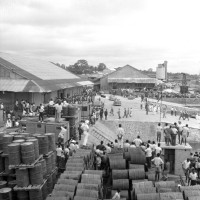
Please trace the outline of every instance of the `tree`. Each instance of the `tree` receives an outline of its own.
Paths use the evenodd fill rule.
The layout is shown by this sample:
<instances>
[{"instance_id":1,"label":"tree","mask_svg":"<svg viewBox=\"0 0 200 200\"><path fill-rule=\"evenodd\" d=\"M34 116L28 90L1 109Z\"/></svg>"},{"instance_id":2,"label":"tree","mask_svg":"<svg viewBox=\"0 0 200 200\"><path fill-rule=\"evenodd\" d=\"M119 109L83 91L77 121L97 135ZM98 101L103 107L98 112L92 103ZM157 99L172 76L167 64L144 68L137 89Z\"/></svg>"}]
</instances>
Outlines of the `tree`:
<instances>
[{"instance_id":1,"label":"tree","mask_svg":"<svg viewBox=\"0 0 200 200\"><path fill-rule=\"evenodd\" d=\"M99 63L98 67L97 68L98 71L102 71L107 68L105 64L103 63Z\"/></svg>"}]
</instances>

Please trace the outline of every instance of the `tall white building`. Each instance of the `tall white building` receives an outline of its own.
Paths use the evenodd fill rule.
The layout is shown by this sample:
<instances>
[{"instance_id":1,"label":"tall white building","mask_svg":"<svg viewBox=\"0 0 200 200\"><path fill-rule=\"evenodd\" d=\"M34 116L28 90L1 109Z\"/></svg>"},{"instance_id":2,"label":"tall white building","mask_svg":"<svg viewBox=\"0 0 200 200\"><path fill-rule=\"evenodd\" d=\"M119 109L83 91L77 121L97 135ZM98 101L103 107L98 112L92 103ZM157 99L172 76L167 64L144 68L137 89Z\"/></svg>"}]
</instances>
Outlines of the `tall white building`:
<instances>
[{"instance_id":1,"label":"tall white building","mask_svg":"<svg viewBox=\"0 0 200 200\"><path fill-rule=\"evenodd\" d=\"M169 62L165 61L164 62L163 64L158 64L158 66L156 70L156 78L160 80L165 80L166 82L167 78L167 63Z\"/></svg>"}]
</instances>

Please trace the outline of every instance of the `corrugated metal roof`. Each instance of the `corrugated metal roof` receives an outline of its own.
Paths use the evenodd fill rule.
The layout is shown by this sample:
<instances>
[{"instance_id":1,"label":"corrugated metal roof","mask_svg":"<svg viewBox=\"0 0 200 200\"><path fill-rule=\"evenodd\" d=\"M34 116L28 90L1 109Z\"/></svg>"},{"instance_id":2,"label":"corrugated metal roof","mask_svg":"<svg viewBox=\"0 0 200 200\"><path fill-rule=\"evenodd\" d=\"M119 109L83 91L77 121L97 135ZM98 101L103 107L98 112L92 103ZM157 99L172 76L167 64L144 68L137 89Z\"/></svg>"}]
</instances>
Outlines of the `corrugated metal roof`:
<instances>
[{"instance_id":1,"label":"corrugated metal roof","mask_svg":"<svg viewBox=\"0 0 200 200\"><path fill-rule=\"evenodd\" d=\"M156 83L156 79L150 78L108 78L108 82L111 83L154 83L154 84Z\"/></svg>"},{"instance_id":2,"label":"corrugated metal roof","mask_svg":"<svg viewBox=\"0 0 200 200\"><path fill-rule=\"evenodd\" d=\"M29 80L21 79L0 79L0 91L5 91L20 92L24 90L29 82Z\"/></svg>"},{"instance_id":3,"label":"corrugated metal roof","mask_svg":"<svg viewBox=\"0 0 200 200\"><path fill-rule=\"evenodd\" d=\"M77 76L68 71L61 68L55 65L50 62L36 59L29 58L11 54L3 53L0 52L0 64L4 65L5 66L11 70L13 70L28 79L33 80L39 79L43 80L66 79L79 79L81 78Z\"/></svg>"},{"instance_id":4,"label":"corrugated metal roof","mask_svg":"<svg viewBox=\"0 0 200 200\"><path fill-rule=\"evenodd\" d=\"M88 85L94 85L94 83L90 81L83 81L79 82L76 82L82 86L88 86L86 85L90 86Z\"/></svg>"}]
</instances>

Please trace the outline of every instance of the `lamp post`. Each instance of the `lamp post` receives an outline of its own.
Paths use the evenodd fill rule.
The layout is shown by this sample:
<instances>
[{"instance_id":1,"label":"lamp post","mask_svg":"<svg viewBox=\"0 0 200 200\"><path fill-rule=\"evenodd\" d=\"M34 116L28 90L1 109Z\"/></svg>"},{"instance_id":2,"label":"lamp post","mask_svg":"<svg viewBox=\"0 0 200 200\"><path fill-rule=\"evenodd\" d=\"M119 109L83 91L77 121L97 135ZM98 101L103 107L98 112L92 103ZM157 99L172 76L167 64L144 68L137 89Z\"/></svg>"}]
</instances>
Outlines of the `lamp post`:
<instances>
[{"instance_id":1,"label":"lamp post","mask_svg":"<svg viewBox=\"0 0 200 200\"><path fill-rule=\"evenodd\" d=\"M162 95L163 87L161 83L160 88L160 95L161 93L160 101L161 99L160 108L160 122L161 124L162 114Z\"/></svg>"}]
</instances>

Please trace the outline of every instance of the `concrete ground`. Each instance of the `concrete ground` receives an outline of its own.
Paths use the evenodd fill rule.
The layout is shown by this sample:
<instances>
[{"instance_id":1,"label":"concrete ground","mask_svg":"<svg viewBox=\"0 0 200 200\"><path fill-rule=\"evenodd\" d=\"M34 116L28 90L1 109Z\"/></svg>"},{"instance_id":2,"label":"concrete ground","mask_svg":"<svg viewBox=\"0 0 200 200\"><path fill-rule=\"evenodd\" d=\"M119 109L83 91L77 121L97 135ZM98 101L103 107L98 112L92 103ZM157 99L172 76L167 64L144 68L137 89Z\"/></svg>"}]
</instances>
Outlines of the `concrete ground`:
<instances>
[{"instance_id":1,"label":"concrete ground","mask_svg":"<svg viewBox=\"0 0 200 200\"><path fill-rule=\"evenodd\" d=\"M116 135L115 133L116 129L115 125L121 122L127 121L132 122L130 121L149 122L157 122L171 123L178 122L179 120L179 116L171 116L170 113L166 113L166 118L164 118L158 113L149 112L147 116L144 107L141 111L140 106L140 98L137 98L133 100L129 100L126 98L120 96L116 96L117 98L121 100L122 104L121 106L113 106L113 101L109 101L109 95L106 95L106 98L101 98L101 100L104 104L104 109L108 109L108 113L109 113L112 106L114 110L114 116L108 115L108 120L103 119L102 121L98 120L95 125L99 130L103 131L106 137L111 139L113 142L115 137L116 140ZM196 119L190 118L190 121L181 119L180 121L181 121L183 125L188 124L190 128L195 128L195 132L189 135L188 141L196 142L200 142L200 129L200 125L198 121ZM132 108L133 112L132 117L124 118L123 117L124 108ZM144 141L147 141L148 139L153 140L157 139L156 138L156 133L150 136L151 135L143 134L142 136ZM163 102L163 104L174 106L182 108L184 108L183 105L180 105L168 102ZM117 111L120 109L121 111L121 119L118 119ZM90 143L94 141L96 142L92 135L89 139ZM198 149L200 148L199 145L195 148ZM100 98L98 95L96 99ZM135 133L133 137L136 137Z\"/></svg>"},{"instance_id":2,"label":"concrete ground","mask_svg":"<svg viewBox=\"0 0 200 200\"><path fill-rule=\"evenodd\" d=\"M114 111L114 116L110 116L109 114L108 119L111 120L119 120L118 117L117 112L119 109L120 107L121 112L121 116L123 116L124 107L125 108L132 108L133 110L133 112L132 117L124 118L120 119L122 120L135 121L154 122L162 122L171 123L178 122L179 120L179 116L171 116L171 115L167 113L166 116L166 118L162 118L162 114L160 117L160 113L157 113L149 112L147 116L144 107L141 111L140 106L140 98L137 98L133 100L129 100L126 98L120 96L116 96L117 98L121 100L122 104L121 106L113 106L112 105L113 103L114 102L109 100L109 95L106 95L106 98L101 98L101 99L104 103L106 109L107 107L109 113L111 108L112 107L113 107ZM190 117L190 121L181 119L182 124L188 124L190 127L195 128L200 128L200 122L195 119L191 118ZM183 105L176 104L168 102L163 102L163 104L175 106L182 108L184 108ZM95 97L98 98L100 97ZM154 101L156 100L151 100Z\"/></svg>"}]
</instances>

